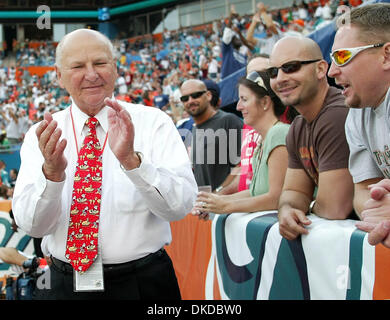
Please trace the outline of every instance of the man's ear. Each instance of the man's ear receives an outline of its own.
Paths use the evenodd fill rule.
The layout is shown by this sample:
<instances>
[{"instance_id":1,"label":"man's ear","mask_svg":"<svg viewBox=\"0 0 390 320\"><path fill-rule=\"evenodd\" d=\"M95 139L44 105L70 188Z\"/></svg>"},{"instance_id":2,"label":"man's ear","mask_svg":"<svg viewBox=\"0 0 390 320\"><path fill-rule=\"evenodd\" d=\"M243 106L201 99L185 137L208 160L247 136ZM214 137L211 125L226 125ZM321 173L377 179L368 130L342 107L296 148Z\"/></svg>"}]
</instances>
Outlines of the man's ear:
<instances>
[{"instance_id":1,"label":"man's ear","mask_svg":"<svg viewBox=\"0 0 390 320\"><path fill-rule=\"evenodd\" d=\"M382 49L383 55L383 66L384 70L390 70L390 42L385 43L385 44Z\"/></svg>"},{"instance_id":2,"label":"man's ear","mask_svg":"<svg viewBox=\"0 0 390 320\"><path fill-rule=\"evenodd\" d=\"M59 86L63 89L64 89L64 87L62 83L62 77L61 72L58 66L56 65L55 64L55 69L58 82Z\"/></svg>"},{"instance_id":3,"label":"man's ear","mask_svg":"<svg viewBox=\"0 0 390 320\"><path fill-rule=\"evenodd\" d=\"M317 62L317 66L316 67L318 79L321 79L327 76L328 68L328 64L323 58L321 61Z\"/></svg>"},{"instance_id":4,"label":"man's ear","mask_svg":"<svg viewBox=\"0 0 390 320\"><path fill-rule=\"evenodd\" d=\"M208 101L211 102L213 97L211 92L210 91L206 89L207 90L205 94L206 94L207 98Z\"/></svg>"}]
</instances>

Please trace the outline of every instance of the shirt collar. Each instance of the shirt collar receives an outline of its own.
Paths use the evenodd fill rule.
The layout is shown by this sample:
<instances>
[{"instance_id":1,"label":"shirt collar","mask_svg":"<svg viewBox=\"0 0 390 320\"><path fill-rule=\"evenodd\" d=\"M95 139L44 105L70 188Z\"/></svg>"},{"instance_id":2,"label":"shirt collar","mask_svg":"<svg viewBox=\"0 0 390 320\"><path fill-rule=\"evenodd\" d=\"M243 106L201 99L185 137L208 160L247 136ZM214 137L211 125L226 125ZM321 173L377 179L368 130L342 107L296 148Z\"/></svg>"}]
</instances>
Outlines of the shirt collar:
<instances>
[{"instance_id":1,"label":"shirt collar","mask_svg":"<svg viewBox=\"0 0 390 320\"><path fill-rule=\"evenodd\" d=\"M78 135L82 135L82 133L86 120L90 117L82 111L81 110L76 104L74 101L72 101L71 110L74 125L76 134ZM108 106L104 106L95 117L99 122L100 125L104 131L104 132L108 132L108 128L107 111L109 107Z\"/></svg>"}]
</instances>

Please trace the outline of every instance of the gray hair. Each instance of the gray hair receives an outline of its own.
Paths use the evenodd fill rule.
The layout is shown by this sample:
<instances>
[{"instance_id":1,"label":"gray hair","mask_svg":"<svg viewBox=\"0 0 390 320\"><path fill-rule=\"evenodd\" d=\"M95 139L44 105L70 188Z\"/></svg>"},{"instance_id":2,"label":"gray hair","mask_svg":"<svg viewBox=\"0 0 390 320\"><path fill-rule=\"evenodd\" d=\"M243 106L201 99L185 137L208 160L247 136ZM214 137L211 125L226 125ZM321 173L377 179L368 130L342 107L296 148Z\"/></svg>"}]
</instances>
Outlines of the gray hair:
<instances>
[{"instance_id":1,"label":"gray hair","mask_svg":"<svg viewBox=\"0 0 390 320\"><path fill-rule=\"evenodd\" d=\"M340 16L337 21L337 25L341 27L348 23L360 29L359 37L363 42L371 43L374 41L385 42L390 41L390 3L377 3L375 4L364 5L354 8L349 12L347 12Z\"/></svg>"},{"instance_id":2,"label":"gray hair","mask_svg":"<svg viewBox=\"0 0 390 320\"><path fill-rule=\"evenodd\" d=\"M55 65L60 68L61 67L61 63L62 55L63 48L68 38L76 32L90 32L91 36L93 35L97 37L100 37L102 41L106 44L110 51L113 59L115 59L116 55L116 51L110 39L103 34L97 31L90 29L78 29L76 30L71 32L65 35L62 39L57 46L56 50L56 54Z\"/></svg>"}]
</instances>

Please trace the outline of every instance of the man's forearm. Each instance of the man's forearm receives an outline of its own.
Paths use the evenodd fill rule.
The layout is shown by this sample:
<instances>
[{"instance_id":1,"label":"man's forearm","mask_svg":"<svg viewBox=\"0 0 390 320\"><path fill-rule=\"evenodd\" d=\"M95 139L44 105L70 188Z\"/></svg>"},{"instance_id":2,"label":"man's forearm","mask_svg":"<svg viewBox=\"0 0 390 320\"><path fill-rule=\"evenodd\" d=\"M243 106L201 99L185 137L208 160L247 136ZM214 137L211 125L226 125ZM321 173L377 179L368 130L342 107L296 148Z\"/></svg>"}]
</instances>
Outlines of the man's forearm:
<instances>
[{"instance_id":1,"label":"man's forearm","mask_svg":"<svg viewBox=\"0 0 390 320\"><path fill-rule=\"evenodd\" d=\"M310 198L305 194L297 191L291 190L283 190L281 195L279 199L279 203L278 208L280 210L284 207L288 207L298 209L304 212L307 212L312 199Z\"/></svg>"},{"instance_id":2,"label":"man's forearm","mask_svg":"<svg viewBox=\"0 0 390 320\"><path fill-rule=\"evenodd\" d=\"M246 37L247 41L254 45L256 44L256 42L254 38L254 32L257 25L257 23L256 21L252 21L247 31L247 33Z\"/></svg>"},{"instance_id":3,"label":"man's forearm","mask_svg":"<svg viewBox=\"0 0 390 320\"><path fill-rule=\"evenodd\" d=\"M369 194L367 191L367 197L361 196L359 197L355 195L353 201L353 206L356 213L360 219L362 218L361 215L361 213L364 209L364 204L369 198Z\"/></svg>"},{"instance_id":4,"label":"man's forearm","mask_svg":"<svg viewBox=\"0 0 390 320\"><path fill-rule=\"evenodd\" d=\"M368 186L379 182L381 178L376 178L372 179L369 179L359 183L354 184L354 189L353 206L355 210L355 211L361 220L361 213L364 209L364 205L366 201L370 199L370 192Z\"/></svg>"}]
</instances>

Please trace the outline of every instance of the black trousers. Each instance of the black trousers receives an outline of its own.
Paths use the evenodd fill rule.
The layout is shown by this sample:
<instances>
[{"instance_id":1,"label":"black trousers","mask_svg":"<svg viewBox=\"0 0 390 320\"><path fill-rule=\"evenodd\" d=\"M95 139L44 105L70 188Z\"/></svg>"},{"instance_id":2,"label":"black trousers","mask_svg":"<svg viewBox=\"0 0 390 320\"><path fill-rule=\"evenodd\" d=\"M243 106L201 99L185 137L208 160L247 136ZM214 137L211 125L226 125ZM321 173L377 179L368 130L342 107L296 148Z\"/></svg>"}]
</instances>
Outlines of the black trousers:
<instances>
[{"instance_id":1,"label":"black trousers","mask_svg":"<svg viewBox=\"0 0 390 320\"><path fill-rule=\"evenodd\" d=\"M37 286L34 292L33 300L88 300L92 299L101 300L123 299L130 300L180 300L181 296L177 280L171 260L165 250L161 249L155 253L151 254L144 258L127 263L115 265L104 265L104 292L73 292L73 271L71 265L54 258L49 270L50 274L50 287L46 284Z\"/></svg>"}]
</instances>

